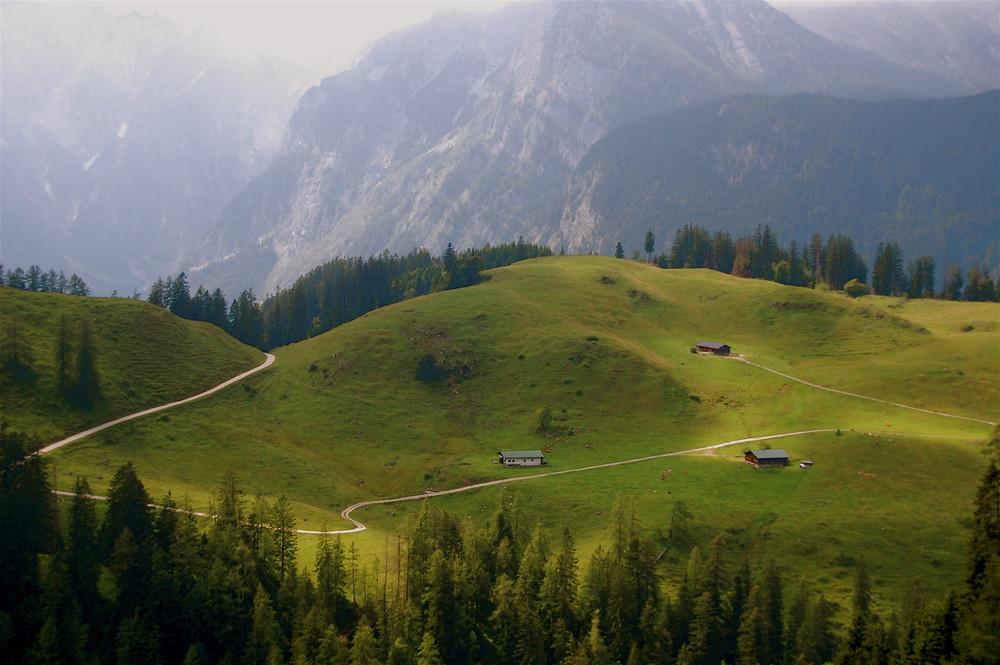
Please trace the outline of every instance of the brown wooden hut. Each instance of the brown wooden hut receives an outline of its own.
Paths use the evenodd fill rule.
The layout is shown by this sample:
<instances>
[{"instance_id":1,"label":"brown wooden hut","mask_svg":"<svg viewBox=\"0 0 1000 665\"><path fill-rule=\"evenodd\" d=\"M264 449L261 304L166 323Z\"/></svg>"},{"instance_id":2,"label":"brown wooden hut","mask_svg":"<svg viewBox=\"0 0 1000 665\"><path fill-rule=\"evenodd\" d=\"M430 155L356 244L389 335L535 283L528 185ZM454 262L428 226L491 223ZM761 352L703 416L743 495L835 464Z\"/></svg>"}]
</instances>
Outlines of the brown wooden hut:
<instances>
[{"instance_id":1,"label":"brown wooden hut","mask_svg":"<svg viewBox=\"0 0 1000 665\"><path fill-rule=\"evenodd\" d=\"M712 353L716 355L721 355L725 356L731 354L731 349L729 345L708 341L700 341L695 346L698 352L707 353Z\"/></svg>"},{"instance_id":2,"label":"brown wooden hut","mask_svg":"<svg viewBox=\"0 0 1000 665\"><path fill-rule=\"evenodd\" d=\"M789 465L789 455L784 449L765 449L763 450L750 450L745 453L745 462L757 468L781 467Z\"/></svg>"}]
</instances>

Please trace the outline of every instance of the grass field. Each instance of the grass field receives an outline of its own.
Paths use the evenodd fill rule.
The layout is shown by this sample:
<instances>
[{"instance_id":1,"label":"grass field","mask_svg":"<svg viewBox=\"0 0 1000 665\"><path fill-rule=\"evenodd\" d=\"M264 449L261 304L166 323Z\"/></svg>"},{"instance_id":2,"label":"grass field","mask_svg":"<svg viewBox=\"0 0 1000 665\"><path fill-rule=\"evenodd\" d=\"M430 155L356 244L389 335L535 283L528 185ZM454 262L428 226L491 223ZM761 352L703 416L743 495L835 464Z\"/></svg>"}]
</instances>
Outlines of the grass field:
<instances>
[{"instance_id":1,"label":"grass field","mask_svg":"<svg viewBox=\"0 0 1000 665\"><path fill-rule=\"evenodd\" d=\"M817 462L814 468L756 471L738 461L738 449L512 484L527 521L571 527L584 554L606 540L603 521L616 497L629 502L647 533L656 538L680 497L695 516L689 546L726 532L736 546L775 557L791 576L817 579L839 596L850 582L850 564L864 555L875 570L877 589L895 599L912 579L923 579L929 591L940 591L958 580L973 490L986 464L981 443L993 433L988 425L922 413L822 391L735 361L690 353L700 339L725 342L754 361L818 384L993 422L1000 420L1000 308L995 304L926 302L867 297L859 300L700 270L666 271L622 260L583 256L535 259L490 272L491 280L477 287L429 295L382 309L316 338L276 351L277 365L233 388L188 406L123 425L56 451L60 487L81 473L100 494L117 466L130 458L154 497L168 492L204 510L225 469L237 471L247 492L285 493L295 501L300 528L347 528L338 512L357 501L415 494L535 471L504 469L492 462L499 449L545 448L551 471L698 447L745 437L822 428L844 428L843 436L815 435L771 443ZM372 528L349 538L364 556L382 557L419 503L378 506L354 514ZM431 499L473 521L493 511L500 490L484 489ZM456 380L429 385L416 380L418 365L428 355ZM538 411L548 407L555 417L546 435L535 433ZM303 538L305 560L314 539Z\"/></svg>"},{"instance_id":2,"label":"grass field","mask_svg":"<svg viewBox=\"0 0 1000 665\"><path fill-rule=\"evenodd\" d=\"M179 319L161 308L137 300L114 298L88 298L52 293L32 293L0 286L0 336L5 361L16 341L19 354L31 370L28 376L14 378L9 372L0 371L0 400L4 417L12 428L33 433L46 443L122 415L195 394L262 362L262 353L240 343L213 325ZM75 408L60 394L56 374L55 346L63 315L70 342L78 346L80 323L86 318L91 324L102 400L94 411Z\"/></svg>"},{"instance_id":3,"label":"grass field","mask_svg":"<svg viewBox=\"0 0 1000 665\"><path fill-rule=\"evenodd\" d=\"M796 460L813 459L814 467L756 470L743 463L741 449L722 449L717 453L679 457L507 486L506 495L518 502L526 528L540 521L554 532L569 524L581 546L581 559L598 544L608 543L607 529L614 500L621 500L628 510L633 505L642 530L654 536L664 549L675 504L681 500L693 516L690 537L665 556L667 575L678 576L690 547L722 534L736 554L780 560L792 587L802 578L822 586L831 597L848 605L856 560L862 557L869 563L880 601L897 602L899 593L926 573L920 585L933 594L960 585L965 551L964 529L969 520L968 507L983 468L979 444L952 440L873 436L849 432L842 435L813 435L780 441ZM427 499L471 521L488 518L500 498L498 488ZM420 509L420 501L371 507L355 515L371 525L376 534L393 534L408 515Z\"/></svg>"}]
</instances>

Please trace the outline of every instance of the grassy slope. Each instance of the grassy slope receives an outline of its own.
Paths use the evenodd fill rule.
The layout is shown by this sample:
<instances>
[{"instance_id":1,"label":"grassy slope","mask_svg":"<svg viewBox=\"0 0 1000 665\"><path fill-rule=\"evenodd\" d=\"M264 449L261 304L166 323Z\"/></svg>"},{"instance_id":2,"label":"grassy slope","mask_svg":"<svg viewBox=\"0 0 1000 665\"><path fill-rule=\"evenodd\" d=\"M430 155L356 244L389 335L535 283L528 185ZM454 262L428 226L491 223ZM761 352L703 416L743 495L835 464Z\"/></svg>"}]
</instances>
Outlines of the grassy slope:
<instances>
[{"instance_id":1,"label":"grassy slope","mask_svg":"<svg viewBox=\"0 0 1000 665\"><path fill-rule=\"evenodd\" d=\"M98 491L121 460L133 459L154 496L169 490L204 508L225 469L237 470L249 491L286 492L299 504L300 527L341 526L338 510L361 499L399 496L526 472L498 468L492 461L497 449L550 447L551 470L624 459L752 436L824 427L905 433L893 439L851 433L789 439L771 444L818 463L814 469L759 472L720 456L685 457L514 485L529 521L569 522L585 551L604 540L603 519L616 495L635 500L637 513L650 532L662 530L676 499L682 498L696 515L696 543L726 529L749 548L765 548L796 570L868 554L887 589L897 591L916 572L929 579L932 590L956 583L971 497L984 464L978 443L990 433L988 427L816 390L731 360L692 355L688 349L701 338L726 342L758 362L826 385L999 421L996 371L998 307L960 303L907 303L871 298L858 303L840 296L700 271L663 271L636 263L591 257L551 257L493 271L491 282L473 288L433 295L384 308L318 338L278 350L276 368L238 387L168 414L131 423L58 452L61 485L83 472ZM378 554L417 503L365 511L377 528L355 537L362 551ZM423 385L414 379L418 361L429 352L443 364L468 365L472 376L453 387ZM491 511L497 492L485 489L434 500L473 518ZM553 408L558 426L575 432L547 439L531 432L536 410ZM831 585L848 583L835 567L823 573ZM958 333L970 311L975 330ZM658 479L663 467L675 469L664 482Z\"/></svg>"},{"instance_id":2,"label":"grassy slope","mask_svg":"<svg viewBox=\"0 0 1000 665\"><path fill-rule=\"evenodd\" d=\"M215 326L179 319L163 309L132 299L88 298L49 293L34 293L0 287L0 339L9 346L12 325L16 327L21 349L36 377L32 382L17 382L0 370L0 405L12 428L32 432L47 442L122 415L195 394L261 362L263 354L234 340ZM62 314L66 315L70 341L77 341L80 322L86 316L91 322L103 403L91 412L72 407L58 392L54 352Z\"/></svg>"}]
</instances>

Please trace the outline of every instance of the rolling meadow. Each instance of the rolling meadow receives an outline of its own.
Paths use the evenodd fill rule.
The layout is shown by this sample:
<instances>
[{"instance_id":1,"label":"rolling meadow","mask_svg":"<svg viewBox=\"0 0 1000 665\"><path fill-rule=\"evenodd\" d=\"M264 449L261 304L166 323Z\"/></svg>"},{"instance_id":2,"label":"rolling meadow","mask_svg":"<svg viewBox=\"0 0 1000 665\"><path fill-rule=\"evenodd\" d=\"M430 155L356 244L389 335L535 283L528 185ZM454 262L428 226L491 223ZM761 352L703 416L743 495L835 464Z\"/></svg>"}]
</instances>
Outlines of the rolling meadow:
<instances>
[{"instance_id":1,"label":"rolling meadow","mask_svg":"<svg viewBox=\"0 0 1000 665\"><path fill-rule=\"evenodd\" d=\"M732 552L776 560L789 580L811 580L841 603L850 596L854 563L867 560L879 601L895 603L915 580L935 597L960 582L974 488L987 465L986 446L1000 417L997 375L1000 308L995 304L845 296L699 270L661 270L639 263L588 256L535 259L488 272L490 280L475 287L433 294L379 309L321 336L275 350L275 366L204 400L112 428L54 452L58 488L70 488L77 476L86 476L96 494L104 493L115 469L129 459L154 499L169 494L181 505L208 511L224 472L235 471L246 494L290 498L299 530L350 529L338 514L352 503L428 493L427 501L473 523L488 518L502 499L516 505L525 532L540 522L553 536L569 526L583 557L608 541L608 518L616 502L630 512L635 528L661 546L666 579L678 576L689 550L723 534ZM790 452L790 468L757 471L742 462L743 445L430 498L432 492L540 471L503 468L495 462L497 450L538 448L546 451L545 473L692 449L740 439L809 430L830 430L761 442ZM396 538L425 500L364 507L353 514L370 528L341 538L376 569L391 559ZM179 373L234 374L254 363L256 352L221 339L193 337ZM873 400L825 391L732 359L694 354L691 347L701 339L725 342L746 359L810 383L877 398ZM102 383L111 395L120 370L102 353ZM318 537L302 535L302 562L309 562ZM89 307L139 307L129 301L89 300ZM21 416L41 434L52 434L46 419ZM679 509L688 515L682 537L670 530ZM892 406L880 400L961 416L957 418ZM430 356L436 381L417 378ZM176 377L161 390L184 393ZM807 470L796 466L804 458L816 463ZM201 333L205 325L182 323Z\"/></svg>"}]
</instances>

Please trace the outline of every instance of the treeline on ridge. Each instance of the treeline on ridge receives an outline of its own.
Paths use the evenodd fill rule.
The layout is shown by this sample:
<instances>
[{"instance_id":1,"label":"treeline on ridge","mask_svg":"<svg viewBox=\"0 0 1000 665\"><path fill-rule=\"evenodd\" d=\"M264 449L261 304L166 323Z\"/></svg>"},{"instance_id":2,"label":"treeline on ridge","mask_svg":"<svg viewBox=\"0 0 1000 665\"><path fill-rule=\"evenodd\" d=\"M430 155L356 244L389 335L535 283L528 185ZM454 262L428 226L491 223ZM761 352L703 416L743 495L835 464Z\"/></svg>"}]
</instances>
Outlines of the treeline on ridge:
<instances>
[{"instance_id":1,"label":"treeline on ridge","mask_svg":"<svg viewBox=\"0 0 1000 665\"><path fill-rule=\"evenodd\" d=\"M524 259L551 255L553 250L519 239L515 242L456 252L450 242L441 257L434 257L425 249L416 249L403 256L386 252L377 256L336 258L319 266L261 302L251 288L229 302L220 288L210 292L200 285L193 294L186 274L156 279L149 292L147 300L185 318L213 323L243 342L264 350L297 342L322 333L380 307L428 293L477 284L482 270L509 265ZM924 255L904 264L903 251L896 242L879 243L871 273L851 238L836 232L825 238L817 232L801 249L794 241L784 248L770 225L758 226L752 234L734 239L728 231L711 232L693 223L676 230L669 251L655 254L655 235L649 230L642 244L649 261L662 268L707 268L746 278L763 279L794 286L845 291L852 298L869 293L901 297L994 302L1000 300L1000 282L995 282L987 266L974 265L965 273L955 264L946 269L941 290L936 289L938 269L933 257ZM29 270L6 271L7 286L29 290L59 290L46 285L61 284L53 270L46 273L34 266ZM89 290L80 278L69 278L70 292L89 296ZM620 240L613 255L626 258ZM639 258L639 249L634 250L633 261Z\"/></svg>"},{"instance_id":2,"label":"treeline on ridge","mask_svg":"<svg viewBox=\"0 0 1000 665\"><path fill-rule=\"evenodd\" d=\"M168 494L156 509L130 462L119 468L111 480L104 515L100 518L86 479L78 479L64 519L56 519L46 459L28 455L36 443L0 424L0 530L0 652L12 661L29 664L206 665L213 664L420 665L616 665L810 665L995 664L1000 642L1000 534L994 509L1000 499L1000 469L992 462L976 494L964 589L936 603L924 599L916 586L898 607L876 609L865 563L858 562L853 603L844 609L804 583L791 588L774 562L747 560L738 544L719 535L704 550L684 544L690 515L679 501L669 534L651 537L617 503L608 522L609 542L581 565L568 531L553 545L540 525L528 530L515 497L502 493L493 515L480 524L459 519L426 503L411 520L406 538L387 548L384 560L362 561L337 538L323 537L311 568L299 560L295 520L288 498L247 497L237 476L227 472L214 494L213 520L206 522L179 508Z\"/></svg>"},{"instance_id":3,"label":"treeline on ridge","mask_svg":"<svg viewBox=\"0 0 1000 665\"><path fill-rule=\"evenodd\" d=\"M457 252L450 242L441 257L433 257L426 249L416 249L403 256L386 252L366 259L361 257L336 258L317 267L299 278L289 288L281 289L259 302L252 289L244 290L226 309L226 297L220 289L209 292L200 286L192 296L187 276L183 272L175 277L158 278L151 288L148 300L184 318L207 321L222 328L244 343L263 349L268 349L293 343L322 333L380 307L432 292L468 286L479 281L482 270L504 266L529 258L551 255L550 249L525 242L521 237L515 242Z\"/></svg>"},{"instance_id":4,"label":"treeline on ridge","mask_svg":"<svg viewBox=\"0 0 1000 665\"><path fill-rule=\"evenodd\" d=\"M479 281L479 271L508 265L524 259L552 255L551 249L524 242L520 237L517 242L456 252L450 243L441 257L433 257L426 249L417 249L402 257L388 252L365 259L360 257L337 258L315 268L259 304L253 290L244 290L226 311L224 294L218 289L211 293L200 287L192 297L185 274L155 282L148 301L166 307L179 316L215 323L244 342L266 350L316 336L382 306L432 292L472 285ZM663 268L708 268L746 278L763 279L794 286L841 290L854 297L868 293L915 298L941 297L949 300L1000 301L1000 283L995 283L986 267L972 266L965 275L956 265L946 270L943 290L936 292L937 268L932 256L920 256L904 267L903 253L898 243L879 243L869 285L869 269L851 238L836 232L825 239L817 232L802 249L794 241L784 248L770 225L758 226L753 234L735 239L728 232L712 232L690 223L676 231L669 251L654 256L655 236L647 231L643 246L652 263ZM621 242L615 248L615 257L625 258Z\"/></svg>"},{"instance_id":5,"label":"treeline on ridge","mask_svg":"<svg viewBox=\"0 0 1000 665\"><path fill-rule=\"evenodd\" d=\"M84 280L74 273L68 278L61 269L57 274L53 268L45 272L39 265L32 265L26 270L20 267L5 271L4 266L0 263L0 285L4 285L22 290L37 292L63 293L72 295L87 296L91 295L91 290Z\"/></svg>"},{"instance_id":6,"label":"treeline on ridge","mask_svg":"<svg viewBox=\"0 0 1000 665\"><path fill-rule=\"evenodd\" d=\"M434 257L425 249L417 249L404 256L384 252L378 256L337 258L323 264L259 302L252 290L245 290L226 307L226 297L220 289L210 292L200 286L192 296L186 274L156 280L147 299L182 317L214 323L245 343L264 349L290 344L322 333L380 307L428 293L472 285L480 280L479 271L508 265L524 259L551 255L553 250L519 239L515 242L456 252L450 242L441 257ZM648 231L643 246L652 263L663 268L708 268L741 277L764 279L794 286L842 290L854 297L868 293L916 298L942 297L950 300L993 301L1000 299L1000 284L995 284L987 268L972 266L965 277L957 265L947 269L943 291L935 292L937 269L933 257L919 256L904 269L902 251L897 243L879 243L869 286L868 267L850 238L836 232L825 239L817 232L801 250L795 241L782 248L777 235L768 225L759 226L753 234L735 239L728 232L711 232L690 223L676 230L669 253L654 255L655 235ZM618 242L614 256L624 258L623 246Z\"/></svg>"},{"instance_id":7,"label":"treeline on ridge","mask_svg":"<svg viewBox=\"0 0 1000 665\"><path fill-rule=\"evenodd\" d=\"M777 235L768 225L758 226L753 234L735 239L729 233L721 231L710 232L694 223L676 230L669 253L661 253L653 257L655 237L650 230L646 235L643 247L654 263L663 268L707 268L745 278L763 279L794 286L842 290L854 297L872 292L878 295L917 298L941 297L949 300L996 301L1000 298L1000 284L995 284L987 268L973 265L964 280L960 267L952 266L946 271L943 291L936 293L936 264L932 256L922 256L913 260L904 268L903 252L897 243L878 243L869 286L868 268L851 239L836 232L825 239L817 232L801 250L793 240L786 249L780 245ZM624 250L619 240L615 250L616 258L624 258Z\"/></svg>"}]
</instances>

